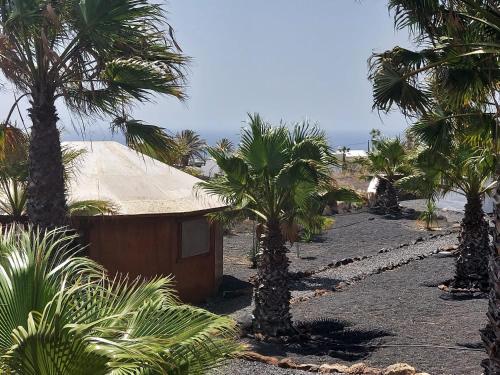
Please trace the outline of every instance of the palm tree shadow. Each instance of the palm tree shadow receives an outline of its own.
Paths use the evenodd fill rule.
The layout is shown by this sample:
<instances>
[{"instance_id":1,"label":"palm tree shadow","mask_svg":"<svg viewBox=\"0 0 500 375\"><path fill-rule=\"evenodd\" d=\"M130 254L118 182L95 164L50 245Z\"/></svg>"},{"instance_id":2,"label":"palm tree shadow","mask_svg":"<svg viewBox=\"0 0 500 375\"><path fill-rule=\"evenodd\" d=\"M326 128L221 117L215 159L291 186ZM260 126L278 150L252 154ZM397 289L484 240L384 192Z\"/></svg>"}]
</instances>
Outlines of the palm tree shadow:
<instances>
[{"instance_id":1,"label":"palm tree shadow","mask_svg":"<svg viewBox=\"0 0 500 375\"><path fill-rule=\"evenodd\" d=\"M350 361L357 361L365 358L377 349L384 337L393 336L390 332L379 330L365 330L352 328L352 324L348 322L335 319L323 319L319 320L300 322L295 325L305 339L288 342L277 343L275 342L258 342L252 343L255 351L265 355L278 356L287 356L294 354L301 356L316 356L321 357L328 356L339 360Z\"/></svg>"},{"instance_id":2,"label":"palm tree shadow","mask_svg":"<svg viewBox=\"0 0 500 375\"><path fill-rule=\"evenodd\" d=\"M457 346L469 349L479 350L483 351L484 349L484 344L481 342L463 342L461 343L457 343Z\"/></svg>"},{"instance_id":3,"label":"palm tree shadow","mask_svg":"<svg viewBox=\"0 0 500 375\"><path fill-rule=\"evenodd\" d=\"M447 301L463 301L481 299L486 299L488 298L488 294L483 292L476 292L470 293L466 292L462 293L448 293L444 292L443 294L438 297L441 299Z\"/></svg>"},{"instance_id":4,"label":"palm tree shadow","mask_svg":"<svg viewBox=\"0 0 500 375\"><path fill-rule=\"evenodd\" d=\"M251 283L242 280L230 275L224 275L217 295L209 299L208 303L200 305L213 313L226 315L250 306L252 303L252 294L253 286Z\"/></svg>"}]
</instances>

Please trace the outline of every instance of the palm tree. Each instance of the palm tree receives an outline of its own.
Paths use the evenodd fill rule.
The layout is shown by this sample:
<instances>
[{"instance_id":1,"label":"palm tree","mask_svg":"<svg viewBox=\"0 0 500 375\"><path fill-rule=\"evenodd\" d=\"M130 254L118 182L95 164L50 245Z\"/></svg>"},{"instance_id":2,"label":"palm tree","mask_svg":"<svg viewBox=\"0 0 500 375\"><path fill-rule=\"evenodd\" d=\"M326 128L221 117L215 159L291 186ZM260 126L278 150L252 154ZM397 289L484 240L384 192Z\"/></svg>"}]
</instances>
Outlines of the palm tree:
<instances>
[{"instance_id":1,"label":"palm tree","mask_svg":"<svg viewBox=\"0 0 500 375\"><path fill-rule=\"evenodd\" d=\"M437 92L445 96L448 103L457 107L458 111L441 117L442 120L447 117L480 117L486 112L493 112L496 120L495 143L492 151L497 154L496 161L496 179L500 181L500 159L498 155L498 135L500 108L498 97L500 43L500 15L498 11L498 2L489 0L459 0L452 2L441 0L434 1L406 0L389 0L389 7L395 11L395 22L398 29L408 28L415 37L416 42L425 48L418 51L412 51L397 47L384 53L373 55L371 61L371 76L374 87L374 108L388 112L395 104L408 116L421 116L432 110L433 104L430 98ZM490 258L490 284L493 290L490 294L488 315L489 323L482 336L489 358L482 363L487 375L500 374L500 257L500 184L497 184L495 195L496 244ZM466 113L458 112L465 104L473 110Z\"/></svg>"},{"instance_id":2,"label":"palm tree","mask_svg":"<svg viewBox=\"0 0 500 375\"><path fill-rule=\"evenodd\" d=\"M138 280L131 281L121 277L108 278L101 267L89 259L76 256L79 248L74 248L75 238L59 229L45 233L33 228L24 230L12 225L0 238L0 367L3 373L29 375L119 374L204 374L240 349L235 339L235 323L229 318L221 317L195 307L179 304L169 278L158 278L144 283Z\"/></svg>"},{"instance_id":3,"label":"palm tree","mask_svg":"<svg viewBox=\"0 0 500 375\"><path fill-rule=\"evenodd\" d=\"M220 138L222 139L218 140L215 146L218 150L223 151L229 153L233 153L235 149L234 146L233 142L227 138Z\"/></svg>"},{"instance_id":4,"label":"palm tree","mask_svg":"<svg viewBox=\"0 0 500 375\"><path fill-rule=\"evenodd\" d=\"M15 221L19 220L25 212L27 198L26 193L28 174L28 157L29 139L28 135L16 127L9 124L0 124L0 193L2 196L0 200L0 210L13 217Z\"/></svg>"},{"instance_id":5,"label":"palm tree","mask_svg":"<svg viewBox=\"0 0 500 375\"><path fill-rule=\"evenodd\" d=\"M147 101L156 93L183 98L183 69L186 59L178 50L172 36L173 32L167 33L163 31L167 26L161 5L144 0L97 0L93 1L69 0L48 1L40 0L1 0L0 5L0 68L5 76L21 93L15 104L27 96L30 104L29 112L32 122L29 155L29 180L27 194L27 212L31 221L43 228L64 225L67 215L61 147L57 125L58 116L55 104L58 99L63 99L69 109L83 116L121 116L121 120L113 124L113 130L133 131L132 137L142 135L157 135L159 128L152 126L138 129L136 124L132 124L120 113L134 101Z\"/></svg>"},{"instance_id":6,"label":"palm tree","mask_svg":"<svg viewBox=\"0 0 500 375\"><path fill-rule=\"evenodd\" d=\"M424 120L419 122L410 129L425 145L415 159L415 173L398 181L398 185L408 190L423 193L426 197L431 198L453 192L463 195L466 199L465 211L461 226L455 276L452 286L456 288L478 288L484 291L489 291L488 264L488 257L490 249L489 238L489 226L482 208L482 201L485 195L491 193L495 185L490 180L494 172L494 161L490 152L492 140L487 124L485 132L478 132L477 125L469 126L470 133L465 137L463 133L455 131L462 125L451 119L446 122L438 124Z\"/></svg>"},{"instance_id":7,"label":"palm tree","mask_svg":"<svg viewBox=\"0 0 500 375\"><path fill-rule=\"evenodd\" d=\"M187 167L196 161L204 161L206 157L206 150L207 146L205 140L202 139L199 134L198 134L192 130L183 130L177 133L174 138L175 148L175 152L177 156L176 164L183 168Z\"/></svg>"},{"instance_id":8,"label":"palm tree","mask_svg":"<svg viewBox=\"0 0 500 375\"><path fill-rule=\"evenodd\" d=\"M259 114L249 116L249 126L243 130L240 148L233 156L212 147L209 152L224 173L212 180L200 183L200 187L208 192L222 197L229 205L249 211L259 222L259 249L257 264L257 278L254 290L254 298L253 327L255 332L267 336L289 335L294 333L290 308L290 297L286 240L283 232L287 232L286 228L293 227L301 210L305 210L319 197L319 193L331 182L328 166L333 157L324 134L316 128L311 128L307 124L297 125L291 131L284 125L273 127L263 121Z\"/></svg>"},{"instance_id":9,"label":"palm tree","mask_svg":"<svg viewBox=\"0 0 500 375\"><path fill-rule=\"evenodd\" d=\"M9 124L0 124L0 212L7 215L11 216L15 222L20 222L22 217L26 214L28 177L28 152L30 139L28 134L16 127ZM68 202L69 215L89 216L93 215L112 214L116 213L117 209L112 202L101 200L88 200L84 201L72 201ZM79 157L83 154L82 150L65 147L62 147L62 153L65 181L67 181L72 173L77 169Z\"/></svg>"},{"instance_id":10,"label":"palm tree","mask_svg":"<svg viewBox=\"0 0 500 375\"><path fill-rule=\"evenodd\" d=\"M400 207L398 203L397 191L394 186L395 181L404 175L408 174L408 154L403 141L399 138L380 138L374 146L374 150L368 153L367 165L368 171L376 176L379 181L377 187L374 209L379 212L385 214L396 214L400 212Z\"/></svg>"},{"instance_id":11,"label":"palm tree","mask_svg":"<svg viewBox=\"0 0 500 375\"><path fill-rule=\"evenodd\" d=\"M346 146L343 146L338 148L338 153L339 151L342 155L342 170L345 170L347 165L346 162L346 155L350 150L350 148Z\"/></svg>"}]
</instances>

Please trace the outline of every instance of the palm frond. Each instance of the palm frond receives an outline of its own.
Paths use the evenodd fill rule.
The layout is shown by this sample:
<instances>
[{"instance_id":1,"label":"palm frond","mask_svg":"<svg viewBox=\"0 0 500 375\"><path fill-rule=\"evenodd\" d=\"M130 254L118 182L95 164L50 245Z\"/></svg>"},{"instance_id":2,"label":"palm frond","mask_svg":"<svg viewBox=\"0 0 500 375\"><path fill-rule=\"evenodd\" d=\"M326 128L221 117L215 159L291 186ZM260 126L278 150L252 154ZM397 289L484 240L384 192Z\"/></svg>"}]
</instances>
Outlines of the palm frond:
<instances>
[{"instance_id":1,"label":"palm frond","mask_svg":"<svg viewBox=\"0 0 500 375\"><path fill-rule=\"evenodd\" d=\"M116 205L109 201L103 200L84 200L78 201L69 202L68 206L69 212L71 216L85 216L108 215L112 215L118 213L119 209Z\"/></svg>"},{"instance_id":2,"label":"palm frond","mask_svg":"<svg viewBox=\"0 0 500 375\"><path fill-rule=\"evenodd\" d=\"M171 279L160 278L145 282L137 280L131 282L124 278L108 279L104 271L91 260L76 256L75 237L62 230L44 233L30 228L26 230L12 226L0 239L0 338L1 369L8 372L27 374L116 374L149 373L202 374L226 360L243 348L236 341L236 324L230 318L218 316L198 308L179 304L171 288Z\"/></svg>"},{"instance_id":3,"label":"palm frond","mask_svg":"<svg viewBox=\"0 0 500 375\"><path fill-rule=\"evenodd\" d=\"M172 151L175 146L172 137L169 136L163 128L153 125L145 123L139 120L131 119L127 117L121 116L115 118L112 123L112 129L114 132L119 131L125 135L125 139L127 146L141 153L163 161L167 161Z\"/></svg>"},{"instance_id":4,"label":"palm frond","mask_svg":"<svg viewBox=\"0 0 500 375\"><path fill-rule=\"evenodd\" d=\"M209 148L209 153L221 169L222 174L208 181L202 182L197 186L210 194L218 195L233 209L244 210L248 215L257 217L260 222L272 218L292 223L299 210L312 206L312 202L320 200L319 191L331 181L330 170L332 154L324 133L317 128L306 123L297 124L290 131L284 123L274 127L267 123L257 114L249 115L248 126L243 129L239 148L233 155L216 148Z\"/></svg>"}]
</instances>

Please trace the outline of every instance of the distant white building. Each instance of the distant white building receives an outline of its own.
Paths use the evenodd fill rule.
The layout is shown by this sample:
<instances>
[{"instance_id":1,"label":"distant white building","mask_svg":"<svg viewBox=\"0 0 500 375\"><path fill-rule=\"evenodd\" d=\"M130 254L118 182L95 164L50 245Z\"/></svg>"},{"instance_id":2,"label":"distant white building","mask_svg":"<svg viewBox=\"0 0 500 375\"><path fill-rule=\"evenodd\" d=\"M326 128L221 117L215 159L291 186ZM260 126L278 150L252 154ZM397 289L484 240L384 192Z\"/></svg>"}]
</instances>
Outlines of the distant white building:
<instances>
[{"instance_id":1,"label":"distant white building","mask_svg":"<svg viewBox=\"0 0 500 375\"><path fill-rule=\"evenodd\" d=\"M367 151L363 150L350 150L346 152L345 153L346 159L363 158L369 157ZM338 151L334 152L334 154L340 159L342 159L343 153L344 152Z\"/></svg>"},{"instance_id":2,"label":"distant white building","mask_svg":"<svg viewBox=\"0 0 500 375\"><path fill-rule=\"evenodd\" d=\"M213 177L218 174L222 172L221 171L215 160L211 158L209 158L205 160L205 164L200 167L203 176L208 177Z\"/></svg>"}]
</instances>

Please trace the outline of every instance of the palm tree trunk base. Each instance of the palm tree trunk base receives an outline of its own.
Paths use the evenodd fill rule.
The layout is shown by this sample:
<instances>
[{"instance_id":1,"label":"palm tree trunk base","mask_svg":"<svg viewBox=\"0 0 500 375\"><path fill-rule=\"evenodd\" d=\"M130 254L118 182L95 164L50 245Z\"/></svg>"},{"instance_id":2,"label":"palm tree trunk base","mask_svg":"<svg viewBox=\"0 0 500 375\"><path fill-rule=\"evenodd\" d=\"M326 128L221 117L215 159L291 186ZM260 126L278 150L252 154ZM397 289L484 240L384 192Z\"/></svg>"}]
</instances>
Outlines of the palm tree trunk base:
<instances>
[{"instance_id":1,"label":"palm tree trunk base","mask_svg":"<svg viewBox=\"0 0 500 375\"><path fill-rule=\"evenodd\" d=\"M401 207L398 203L397 192L392 183L388 180L384 178L379 178L379 180L376 191L376 198L374 203L371 209L371 211L378 214L391 215L395 215L397 216L401 214Z\"/></svg>"},{"instance_id":2,"label":"palm tree trunk base","mask_svg":"<svg viewBox=\"0 0 500 375\"><path fill-rule=\"evenodd\" d=\"M288 270L289 262L287 255L288 250L284 244L284 241L279 223L275 221L267 223L262 234L260 236L260 249L257 255L257 276L254 288L254 297L255 307L253 313L253 320L252 325L254 333L266 337L291 336L296 335L296 331L293 326L290 308L290 301L291 295L289 287L289 274Z\"/></svg>"},{"instance_id":3,"label":"palm tree trunk base","mask_svg":"<svg viewBox=\"0 0 500 375\"><path fill-rule=\"evenodd\" d=\"M476 296L485 295L489 290L488 286L485 291L484 285L479 285L479 283L463 281L459 281L457 282L454 278L438 286L439 289L445 292L456 295L465 295Z\"/></svg>"},{"instance_id":4,"label":"palm tree trunk base","mask_svg":"<svg viewBox=\"0 0 500 375\"><path fill-rule=\"evenodd\" d=\"M456 271L454 280L451 286L455 288L468 289L479 289L484 292L488 292L490 288L488 270L488 262L491 246L489 234L489 227L488 220L482 209L482 203L479 196L468 196L463 219L461 225L461 231L459 237L458 256L456 262Z\"/></svg>"},{"instance_id":5,"label":"palm tree trunk base","mask_svg":"<svg viewBox=\"0 0 500 375\"><path fill-rule=\"evenodd\" d=\"M500 255L500 242L497 232L500 228L490 222L489 231L493 239L493 241L490 247L490 252L488 270L490 286L487 316L488 322L485 327L480 331L482 340L489 358L483 360L481 364L485 371L485 375L500 375L500 306L498 302L500 299ZM495 210L496 224L500 218L500 208L498 205ZM496 198L500 198L497 191ZM496 201L500 203L500 199Z\"/></svg>"}]
</instances>

